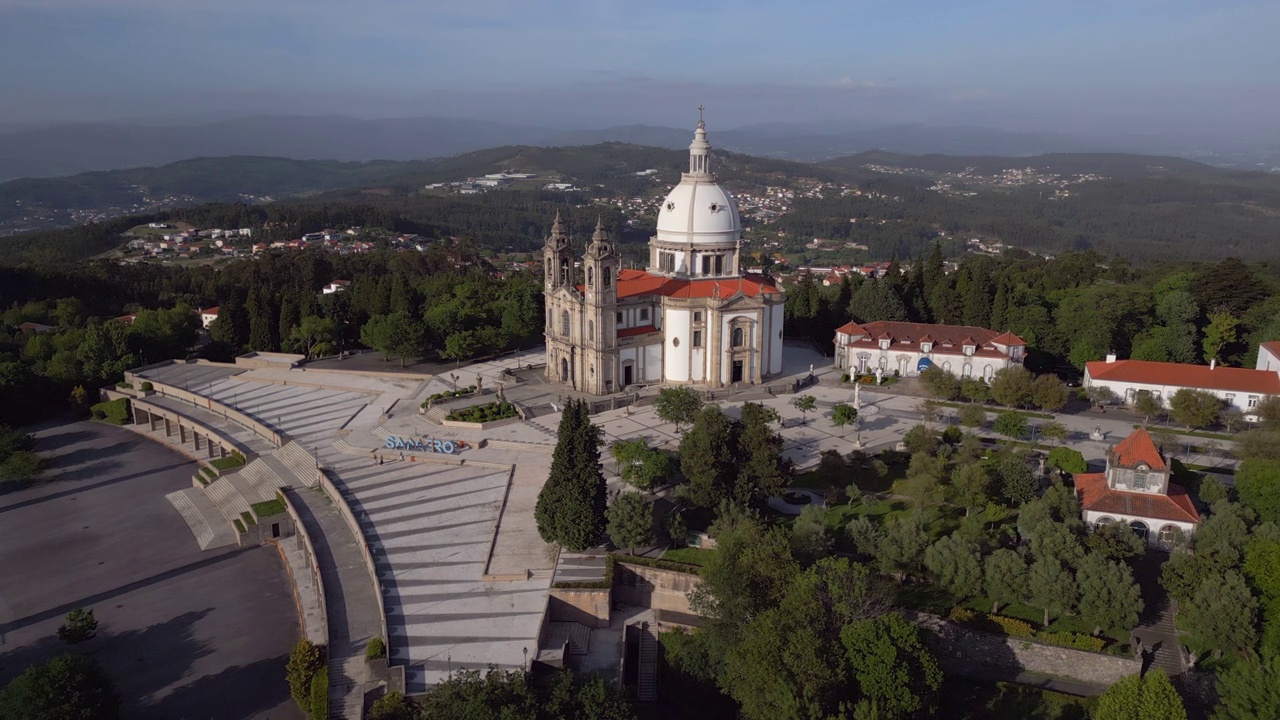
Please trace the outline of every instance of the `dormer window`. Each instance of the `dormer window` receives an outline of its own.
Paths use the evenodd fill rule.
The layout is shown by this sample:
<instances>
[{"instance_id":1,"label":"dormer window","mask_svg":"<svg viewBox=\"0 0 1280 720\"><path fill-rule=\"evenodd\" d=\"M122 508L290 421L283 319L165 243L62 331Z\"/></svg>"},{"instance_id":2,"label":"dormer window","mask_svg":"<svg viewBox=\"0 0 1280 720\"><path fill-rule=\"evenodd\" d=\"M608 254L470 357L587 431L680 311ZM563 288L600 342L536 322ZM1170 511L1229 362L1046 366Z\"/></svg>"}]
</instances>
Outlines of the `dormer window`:
<instances>
[{"instance_id":1,"label":"dormer window","mask_svg":"<svg viewBox=\"0 0 1280 720\"><path fill-rule=\"evenodd\" d=\"M965 355L970 356L974 354L975 350L975 346L971 345L965 345L963 349Z\"/></svg>"},{"instance_id":2,"label":"dormer window","mask_svg":"<svg viewBox=\"0 0 1280 720\"><path fill-rule=\"evenodd\" d=\"M888 350L890 347L891 340L887 339L881 339L879 342L880 349L884 350Z\"/></svg>"},{"instance_id":3,"label":"dormer window","mask_svg":"<svg viewBox=\"0 0 1280 720\"><path fill-rule=\"evenodd\" d=\"M924 353L930 353L932 349L932 342L925 342L921 344L921 351Z\"/></svg>"}]
</instances>

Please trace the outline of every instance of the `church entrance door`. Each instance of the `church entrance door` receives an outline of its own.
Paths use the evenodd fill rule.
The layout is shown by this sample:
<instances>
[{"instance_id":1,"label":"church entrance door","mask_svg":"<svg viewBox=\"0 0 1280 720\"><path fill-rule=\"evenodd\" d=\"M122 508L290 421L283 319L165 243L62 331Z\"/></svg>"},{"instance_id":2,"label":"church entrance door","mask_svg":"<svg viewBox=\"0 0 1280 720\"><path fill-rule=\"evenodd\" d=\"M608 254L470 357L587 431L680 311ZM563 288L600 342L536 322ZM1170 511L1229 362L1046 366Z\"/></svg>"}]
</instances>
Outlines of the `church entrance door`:
<instances>
[{"instance_id":1,"label":"church entrance door","mask_svg":"<svg viewBox=\"0 0 1280 720\"><path fill-rule=\"evenodd\" d=\"M630 386L633 382L633 366L629 364L623 366L623 388Z\"/></svg>"},{"instance_id":2,"label":"church entrance door","mask_svg":"<svg viewBox=\"0 0 1280 720\"><path fill-rule=\"evenodd\" d=\"M744 371L744 361L740 360L734 360L732 363L731 382L735 383L742 382Z\"/></svg>"}]
</instances>

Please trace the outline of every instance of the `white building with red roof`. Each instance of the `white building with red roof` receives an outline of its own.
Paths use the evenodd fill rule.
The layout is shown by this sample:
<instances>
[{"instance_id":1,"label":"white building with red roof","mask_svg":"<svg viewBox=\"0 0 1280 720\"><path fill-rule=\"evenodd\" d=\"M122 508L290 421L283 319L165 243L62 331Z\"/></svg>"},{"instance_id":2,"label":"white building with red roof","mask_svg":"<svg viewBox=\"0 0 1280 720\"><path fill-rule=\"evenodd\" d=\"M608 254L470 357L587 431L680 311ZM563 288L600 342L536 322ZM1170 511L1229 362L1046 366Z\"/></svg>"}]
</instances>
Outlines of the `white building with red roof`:
<instances>
[{"instance_id":1,"label":"white building with red roof","mask_svg":"<svg viewBox=\"0 0 1280 720\"><path fill-rule=\"evenodd\" d=\"M208 308L202 309L200 311L202 326L206 331L218 317L219 313L219 307L216 306Z\"/></svg>"},{"instance_id":2,"label":"white building with red roof","mask_svg":"<svg viewBox=\"0 0 1280 720\"><path fill-rule=\"evenodd\" d=\"M865 323L850 322L835 331L835 365L853 374L875 372L878 367L887 375L896 372L901 376L914 376L932 365L963 378L975 377L989 380L999 370L1022 363L1026 352L1026 341L1011 332L1001 333L980 327L943 325L890 321L876 321Z\"/></svg>"},{"instance_id":3,"label":"white building with red roof","mask_svg":"<svg viewBox=\"0 0 1280 720\"><path fill-rule=\"evenodd\" d=\"M1150 546L1170 549L1179 539L1193 535L1200 521L1199 514L1185 489L1170 481L1171 468L1145 429L1138 429L1108 451L1106 472L1075 475L1074 482L1084 522L1092 529L1104 525L1122 523L1144 539Z\"/></svg>"},{"instance_id":4,"label":"white building with red roof","mask_svg":"<svg viewBox=\"0 0 1280 720\"><path fill-rule=\"evenodd\" d=\"M1115 355L1108 355L1106 360L1086 363L1084 387L1105 387L1126 404L1132 404L1141 392L1147 392L1166 406L1172 395L1181 389L1203 390L1213 394L1248 417L1254 414L1254 408L1266 397L1280 394L1280 361L1266 346L1273 343L1265 343L1260 348L1257 369L1226 367L1213 363L1202 365L1136 360L1117 360Z\"/></svg>"},{"instance_id":5,"label":"white building with red roof","mask_svg":"<svg viewBox=\"0 0 1280 720\"><path fill-rule=\"evenodd\" d=\"M592 394L608 394L641 383L685 383L716 387L738 384L756 384L783 372L783 292L770 276L745 272L741 261L742 229L737 205L712 172L704 122L700 118L690 150L690 167L659 208L656 233L650 240L647 270L622 269L618 249L600 223L580 261L559 214L544 247L547 375L550 381Z\"/></svg>"}]
</instances>

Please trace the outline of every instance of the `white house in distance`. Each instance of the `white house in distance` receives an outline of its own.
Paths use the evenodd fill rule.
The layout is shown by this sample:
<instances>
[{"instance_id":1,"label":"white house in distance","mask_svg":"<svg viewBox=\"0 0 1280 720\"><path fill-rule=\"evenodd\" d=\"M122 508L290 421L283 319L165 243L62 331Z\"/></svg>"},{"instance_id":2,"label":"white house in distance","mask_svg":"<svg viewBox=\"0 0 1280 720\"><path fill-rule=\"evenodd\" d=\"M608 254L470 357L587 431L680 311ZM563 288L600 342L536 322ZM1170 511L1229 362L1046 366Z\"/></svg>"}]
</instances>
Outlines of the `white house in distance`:
<instances>
[{"instance_id":1,"label":"white house in distance","mask_svg":"<svg viewBox=\"0 0 1280 720\"><path fill-rule=\"evenodd\" d=\"M345 291L352 281L349 280L337 279L325 285L322 289L322 294L330 294Z\"/></svg>"},{"instance_id":2,"label":"white house in distance","mask_svg":"<svg viewBox=\"0 0 1280 720\"><path fill-rule=\"evenodd\" d=\"M212 323L217 319L219 312L219 307L213 307L200 310L201 321L204 329L208 330Z\"/></svg>"},{"instance_id":3,"label":"white house in distance","mask_svg":"<svg viewBox=\"0 0 1280 720\"><path fill-rule=\"evenodd\" d=\"M1199 515L1191 499L1183 487L1170 482L1170 467L1145 429L1138 429L1108 451L1106 472L1075 475L1074 482L1084 522L1092 529L1102 525L1123 523L1146 541L1149 546L1169 549L1179 538L1193 535L1199 523Z\"/></svg>"},{"instance_id":4,"label":"white house in distance","mask_svg":"<svg viewBox=\"0 0 1280 720\"><path fill-rule=\"evenodd\" d=\"M853 374L874 372L879 367L886 375L897 371L900 376L913 376L931 366L937 366L962 378L978 377L989 381L996 371L1022 363L1026 350L1026 341L1014 334L970 326L957 326L888 321L877 321L862 324L851 322L837 329L835 337L835 365Z\"/></svg>"},{"instance_id":5,"label":"white house in distance","mask_svg":"<svg viewBox=\"0 0 1280 720\"><path fill-rule=\"evenodd\" d=\"M1248 417L1252 416L1257 405L1268 396L1280 394L1280 343L1265 343L1260 347L1256 369L1226 367L1215 364L1201 365L1135 360L1117 360L1114 354L1107 356L1106 360L1086 363L1084 387L1106 387L1126 404L1133 404L1140 391L1146 391L1166 405L1173 394L1184 388L1210 392Z\"/></svg>"}]
</instances>

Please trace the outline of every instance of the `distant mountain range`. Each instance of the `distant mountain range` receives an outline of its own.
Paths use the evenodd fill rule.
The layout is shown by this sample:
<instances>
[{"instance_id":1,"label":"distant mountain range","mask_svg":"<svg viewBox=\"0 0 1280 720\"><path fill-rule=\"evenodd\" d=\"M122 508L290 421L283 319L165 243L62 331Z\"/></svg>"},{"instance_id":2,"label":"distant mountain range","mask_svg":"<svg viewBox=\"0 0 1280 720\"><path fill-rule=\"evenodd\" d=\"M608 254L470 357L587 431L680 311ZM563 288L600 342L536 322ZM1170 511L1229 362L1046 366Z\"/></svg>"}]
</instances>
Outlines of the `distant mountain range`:
<instances>
[{"instance_id":1,"label":"distant mountain range","mask_svg":"<svg viewBox=\"0 0 1280 720\"><path fill-rule=\"evenodd\" d=\"M363 162L373 160L421 160L505 145L565 146L615 142L670 148L687 147L691 129L640 125L571 131L470 120L419 118L368 120L341 117L267 116L222 121L208 124L94 123L59 125L37 128L0 125L0 180L30 177L58 177L90 171L156 166L199 157L259 156ZM819 161L871 150L924 154L1021 156L1057 152L1130 152L1184 155L1222 164L1253 165L1247 158L1198 154L1144 140L1104 141L1061 135L1015 132L983 127L918 125L874 128L776 123L736 129L712 129L711 138L715 147L740 153L802 161Z\"/></svg>"}]
</instances>

